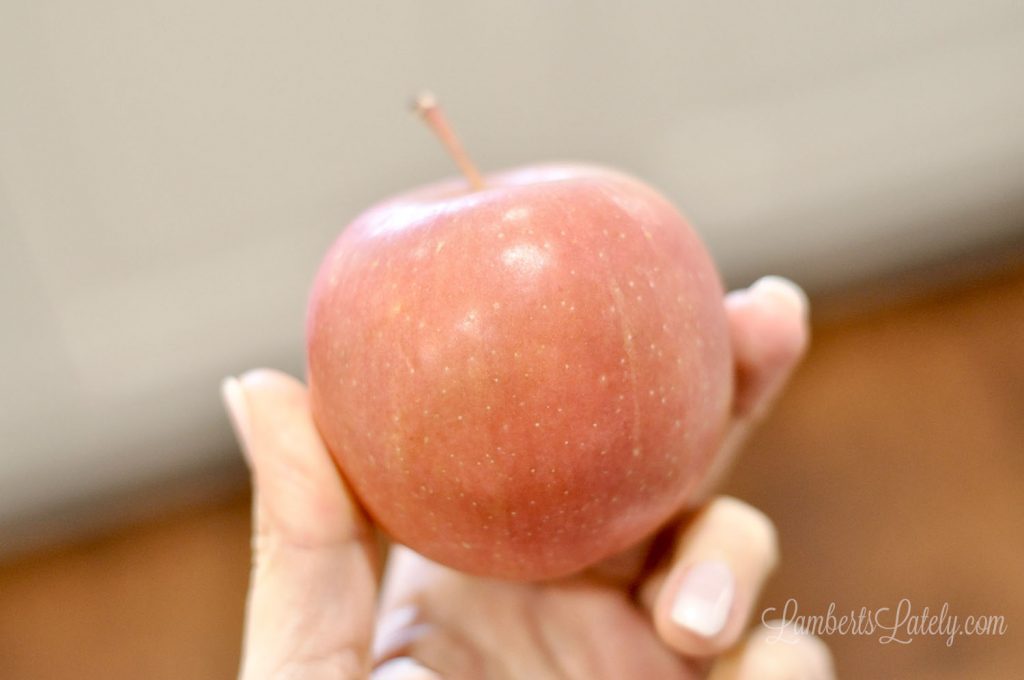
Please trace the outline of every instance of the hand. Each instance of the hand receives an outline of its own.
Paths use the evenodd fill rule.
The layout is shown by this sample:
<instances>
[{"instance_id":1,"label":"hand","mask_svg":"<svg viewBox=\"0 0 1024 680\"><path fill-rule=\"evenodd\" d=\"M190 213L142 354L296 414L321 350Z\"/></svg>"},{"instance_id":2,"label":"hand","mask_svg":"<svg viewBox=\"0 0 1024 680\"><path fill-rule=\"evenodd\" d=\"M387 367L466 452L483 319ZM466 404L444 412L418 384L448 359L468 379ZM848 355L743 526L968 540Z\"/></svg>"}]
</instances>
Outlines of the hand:
<instances>
[{"instance_id":1,"label":"hand","mask_svg":"<svg viewBox=\"0 0 1024 680\"><path fill-rule=\"evenodd\" d=\"M381 586L379 550L372 525L347 489L312 422L305 387L277 371L258 370L224 382L224 397L254 477L254 559L248 603L241 677L247 680L270 678L407 680L554 679L713 679L832 678L829 652L819 640L805 635L779 643L762 628L744 636L762 585L778 560L774 526L762 513L735 499L722 497L702 501L653 539L577 576L544 583L515 583L468 576L429 561L402 546L392 546ZM808 336L806 299L790 282L771 277L726 297L735 361L736 393L731 426L704 495L714 486L750 425L762 415L802 355Z\"/></svg>"}]
</instances>

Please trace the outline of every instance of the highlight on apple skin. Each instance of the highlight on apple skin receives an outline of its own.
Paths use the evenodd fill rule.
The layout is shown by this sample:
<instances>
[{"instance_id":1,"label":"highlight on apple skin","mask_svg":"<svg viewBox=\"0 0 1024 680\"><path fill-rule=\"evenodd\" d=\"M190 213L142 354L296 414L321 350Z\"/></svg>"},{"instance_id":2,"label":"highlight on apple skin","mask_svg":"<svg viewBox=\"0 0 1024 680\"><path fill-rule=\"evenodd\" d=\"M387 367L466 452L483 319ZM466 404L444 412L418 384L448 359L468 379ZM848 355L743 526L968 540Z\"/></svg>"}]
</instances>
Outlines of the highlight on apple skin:
<instances>
[{"instance_id":1,"label":"highlight on apple skin","mask_svg":"<svg viewBox=\"0 0 1024 680\"><path fill-rule=\"evenodd\" d=\"M704 477L721 437L732 395L733 378L721 280L694 230L668 201L644 183L621 173L595 166L554 164L527 167L485 177L479 190L458 179L419 189L372 206L345 229L326 255L313 286L307 319L308 371L314 420L350 487L373 518L393 538L437 562L474 574L525 580L553 578L579 571L644 539L681 509Z\"/></svg>"}]
</instances>

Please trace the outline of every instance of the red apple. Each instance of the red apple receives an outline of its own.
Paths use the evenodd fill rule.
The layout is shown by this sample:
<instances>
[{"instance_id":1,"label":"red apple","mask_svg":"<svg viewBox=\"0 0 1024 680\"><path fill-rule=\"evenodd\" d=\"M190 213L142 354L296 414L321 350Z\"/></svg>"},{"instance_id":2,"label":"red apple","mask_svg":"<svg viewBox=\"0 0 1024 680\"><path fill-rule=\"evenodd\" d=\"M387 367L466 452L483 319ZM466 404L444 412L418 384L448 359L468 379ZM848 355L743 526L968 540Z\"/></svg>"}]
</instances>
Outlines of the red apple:
<instances>
[{"instance_id":1,"label":"red apple","mask_svg":"<svg viewBox=\"0 0 1024 680\"><path fill-rule=\"evenodd\" d=\"M391 536L431 559L467 572L516 579L549 579L579 570L642 540L679 510L702 479L719 442L731 397L731 359L719 277L697 235L668 201L642 182L614 171L588 166L540 165L489 176L474 190L461 179L426 187L376 205L352 222L328 252L314 284L308 315L308 369L314 419L351 488L374 519Z\"/></svg>"}]
</instances>

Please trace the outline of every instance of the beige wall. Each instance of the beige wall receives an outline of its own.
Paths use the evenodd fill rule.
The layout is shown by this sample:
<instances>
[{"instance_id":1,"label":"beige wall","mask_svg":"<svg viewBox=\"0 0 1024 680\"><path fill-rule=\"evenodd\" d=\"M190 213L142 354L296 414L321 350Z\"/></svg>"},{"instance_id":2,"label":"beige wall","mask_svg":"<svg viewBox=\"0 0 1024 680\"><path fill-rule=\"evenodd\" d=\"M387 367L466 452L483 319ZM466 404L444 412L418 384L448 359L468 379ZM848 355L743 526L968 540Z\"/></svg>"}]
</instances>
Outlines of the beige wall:
<instances>
[{"instance_id":1,"label":"beige wall","mask_svg":"<svg viewBox=\"0 0 1024 680\"><path fill-rule=\"evenodd\" d=\"M426 84L438 91L479 163L487 169L551 158L577 158L621 166L657 183L694 217L731 281L770 271L788 274L819 290L1019 233L1024 222L1024 4L1011 0L920 0L893 2L676 3L363 3L320 0L291 3L107 0L5 0L0 11L0 296L4 311L0 350L0 542L25 518L210 466L233 454L215 396L219 377L257 363L300 370L305 292L320 251L367 202L450 172L448 161L405 109L409 95Z\"/></svg>"}]
</instances>

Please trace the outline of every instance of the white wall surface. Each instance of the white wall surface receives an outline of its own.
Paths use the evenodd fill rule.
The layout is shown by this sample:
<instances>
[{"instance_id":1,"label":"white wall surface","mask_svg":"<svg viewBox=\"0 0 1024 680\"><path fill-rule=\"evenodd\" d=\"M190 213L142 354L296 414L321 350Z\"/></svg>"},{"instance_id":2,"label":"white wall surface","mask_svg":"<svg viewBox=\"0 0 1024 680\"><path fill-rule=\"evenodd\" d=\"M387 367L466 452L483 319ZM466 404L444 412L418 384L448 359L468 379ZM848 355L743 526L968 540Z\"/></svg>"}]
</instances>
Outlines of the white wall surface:
<instances>
[{"instance_id":1,"label":"white wall surface","mask_svg":"<svg viewBox=\"0 0 1024 680\"><path fill-rule=\"evenodd\" d=\"M301 371L305 294L323 248L362 207L391 193L451 173L449 162L407 110L408 97L425 85L437 91L472 152L485 170L547 159L580 159L620 166L659 185L692 216L732 282L768 272L787 273L813 289L831 288L1019 234L1024 226L1024 4L1016 0L796 1L769 3L651 2L303 2L100 0L5 0L0 6L0 512L0 539L33 517L90 507L115 493L210 468L236 455L216 395L220 377L260 363Z\"/></svg>"}]
</instances>

